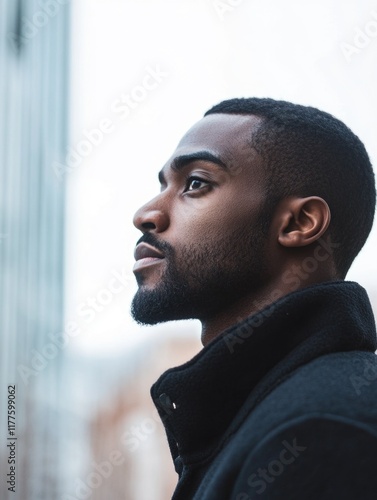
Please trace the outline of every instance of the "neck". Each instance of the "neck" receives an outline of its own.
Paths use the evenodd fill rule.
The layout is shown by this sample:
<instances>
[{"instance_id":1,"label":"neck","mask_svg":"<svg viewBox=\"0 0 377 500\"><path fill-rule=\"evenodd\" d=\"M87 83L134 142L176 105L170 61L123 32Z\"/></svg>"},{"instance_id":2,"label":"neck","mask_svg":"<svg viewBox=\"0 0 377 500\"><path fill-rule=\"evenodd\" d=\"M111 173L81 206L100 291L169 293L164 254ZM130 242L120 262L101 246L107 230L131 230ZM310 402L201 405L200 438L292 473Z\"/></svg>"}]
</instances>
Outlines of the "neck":
<instances>
[{"instance_id":1,"label":"neck","mask_svg":"<svg viewBox=\"0 0 377 500\"><path fill-rule=\"evenodd\" d=\"M293 280L288 283L284 279L265 287L257 292L254 291L247 295L237 302L222 310L213 317L200 320L202 325L201 340L204 347L225 330L268 306L284 296L292 292L320 282L331 281L337 278L328 275L319 277L318 276L303 280Z\"/></svg>"},{"instance_id":2,"label":"neck","mask_svg":"<svg viewBox=\"0 0 377 500\"><path fill-rule=\"evenodd\" d=\"M243 297L243 298L217 314L211 318L207 318L201 321L202 325L201 340L204 347L222 332L233 325L252 315L285 295L284 291L277 289L269 291L266 290L263 294L259 293L256 297L254 293Z\"/></svg>"}]
</instances>

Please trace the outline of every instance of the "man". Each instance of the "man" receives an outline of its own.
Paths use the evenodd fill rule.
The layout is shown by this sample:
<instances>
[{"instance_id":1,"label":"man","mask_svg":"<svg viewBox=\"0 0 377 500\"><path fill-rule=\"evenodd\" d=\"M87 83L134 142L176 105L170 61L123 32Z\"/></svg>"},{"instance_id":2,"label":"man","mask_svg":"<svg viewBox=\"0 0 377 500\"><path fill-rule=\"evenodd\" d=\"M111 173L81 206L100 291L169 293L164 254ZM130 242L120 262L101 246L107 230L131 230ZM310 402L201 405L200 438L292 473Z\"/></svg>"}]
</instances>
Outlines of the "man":
<instances>
[{"instance_id":1,"label":"man","mask_svg":"<svg viewBox=\"0 0 377 500\"><path fill-rule=\"evenodd\" d=\"M352 262L364 244L372 226L376 196L373 171L363 144L344 124L325 112L286 102L255 98L227 100L213 107L186 134L160 173L161 192L136 213L134 223L143 233L136 248L134 272L139 286L131 311L138 322L148 324L195 317L201 321L203 350L188 363L165 372L152 388L152 395L164 424L179 481L173 499L249 500L258 498L299 500L377 499L377 387L376 334L372 311L366 292L358 284L343 281Z\"/></svg>"}]
</instances>

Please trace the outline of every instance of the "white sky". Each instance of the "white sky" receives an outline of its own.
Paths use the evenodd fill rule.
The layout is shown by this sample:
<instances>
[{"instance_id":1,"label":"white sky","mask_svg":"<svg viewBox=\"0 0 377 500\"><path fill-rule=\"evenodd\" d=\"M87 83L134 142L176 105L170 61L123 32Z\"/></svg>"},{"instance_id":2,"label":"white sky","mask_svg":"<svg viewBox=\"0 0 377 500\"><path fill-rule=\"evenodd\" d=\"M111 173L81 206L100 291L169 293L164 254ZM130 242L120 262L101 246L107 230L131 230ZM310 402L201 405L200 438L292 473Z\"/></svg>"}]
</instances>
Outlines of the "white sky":
<instances>
[{"instance_id":1,"label":"white sky","mask_svg":"<svg viewBox=\"0 0 377 500\"><path fill-rule=\"evenodd\" d=\"M311 5L301 0L228 0L220 1L204 0L74 0L72 7L71 125L72 133L67 149L77 151L85 138L84 130L91 131L101 124L111 130L91 150L74 170L67 174L67 239L66 320L79 320L82 330L71 345L88 353L117 352L156 336L200 329L196 322L183 322L144 328L137 326L129 316L129 305L136 288L132 275L134 245L140 235L131 223L135 210L158 192L157 173L170 155L183 134L212 105L226 98L246 96L272 97L318 107L342 119L364 142L373 162L377 162L377 145L375 140L377 99L375 90L377 77L377 4L367 0L318 0ZM359 282L370 291L374 290L377 265L375 255L377 227L347 277ZM111 285L114 274L123 270L131 279L119 294L103 291ZM144 91L136 88L144 82L151 86L151 79L145 80L146 75L157 68L163 73L154 88ZM84 305L90 297L99 297L102 302L110 302L99 312ZM126 117L126 105L120 108L120 99L134 95ZM360 45L346 59L344 43ZM79 317L79 307L88 315ZM226 10L221 17L221 3ZM75 166L71 158L66 165Z\"/></svg>"}]
</instances>

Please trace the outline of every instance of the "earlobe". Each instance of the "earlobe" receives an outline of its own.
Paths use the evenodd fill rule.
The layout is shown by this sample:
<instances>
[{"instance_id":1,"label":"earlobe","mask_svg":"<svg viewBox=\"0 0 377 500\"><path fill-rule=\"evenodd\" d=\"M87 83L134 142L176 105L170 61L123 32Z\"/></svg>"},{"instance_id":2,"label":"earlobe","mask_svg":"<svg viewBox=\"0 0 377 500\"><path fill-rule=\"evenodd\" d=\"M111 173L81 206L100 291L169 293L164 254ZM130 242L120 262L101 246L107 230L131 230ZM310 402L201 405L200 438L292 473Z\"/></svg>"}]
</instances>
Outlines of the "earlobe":
<instances>
[{"instance_id":1,"label":"earlobe","mask_svg":"<svg viewBox=\"0 0 377 500\"><path fill-rule=\"evenodd\" d=\"M324 198L314 196L303 198L287 198L283 200L280 212L280 223L279 227L278 240L281 245L287 247L300 247L309 245L319 239L329 227L331 216L330 209Z\"/></svg>"}]
</instances>

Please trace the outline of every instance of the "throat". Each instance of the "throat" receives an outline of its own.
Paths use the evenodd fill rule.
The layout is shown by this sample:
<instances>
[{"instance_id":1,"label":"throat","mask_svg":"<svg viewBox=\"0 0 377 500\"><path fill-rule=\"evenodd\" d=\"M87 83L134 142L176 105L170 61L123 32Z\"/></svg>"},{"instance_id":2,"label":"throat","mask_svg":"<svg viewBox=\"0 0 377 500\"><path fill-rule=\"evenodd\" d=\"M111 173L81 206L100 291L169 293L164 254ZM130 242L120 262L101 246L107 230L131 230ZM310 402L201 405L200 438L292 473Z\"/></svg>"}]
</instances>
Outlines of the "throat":
<instances>
[{"instance_id":1,"label":"throat","mask_svg":"<svg viewBox=\"0 0 377 500\"><path fill-rule=\"evenodd\" d=\"M244 297L224 310L224 309L212 317L200 320L202 324L201 341L204 347L207 345L224 331L227 329L249 317L273 303L285 294L276 288L272 288L272 290L265 290L263 294L259 292L257 296L253 293Z\"/></svg>"}]
</instances>

